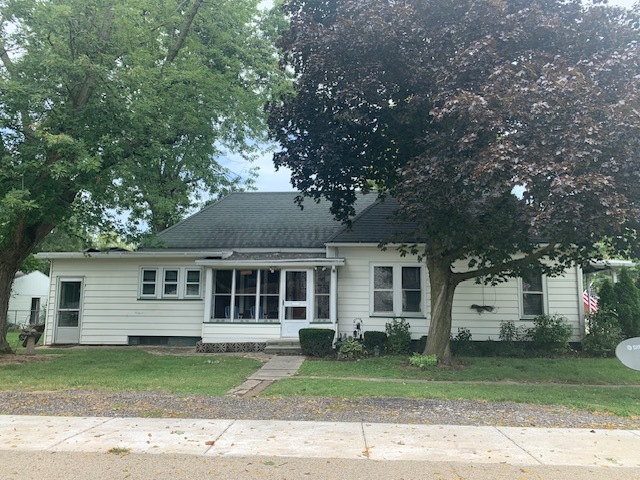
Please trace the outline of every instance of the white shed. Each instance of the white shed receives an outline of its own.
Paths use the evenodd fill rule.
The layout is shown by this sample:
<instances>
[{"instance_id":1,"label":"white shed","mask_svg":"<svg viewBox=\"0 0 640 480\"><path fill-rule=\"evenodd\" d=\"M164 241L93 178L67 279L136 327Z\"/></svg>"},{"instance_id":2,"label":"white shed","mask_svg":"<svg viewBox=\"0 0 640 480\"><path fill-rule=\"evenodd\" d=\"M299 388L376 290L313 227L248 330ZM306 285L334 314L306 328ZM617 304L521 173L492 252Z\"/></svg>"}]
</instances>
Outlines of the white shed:
<instances>
[{"instance_id":1,"label":"white shed","mask_svg":"<svg viewBox=\"0 0 640 480\"><path fill-rule=\"evenodd\" d=\"M14 279L11 296L9 304L8 317L9 323L20 324L36 324L44 321L44 313L49 293L49 277L38 270L27 274L18 271Z\"/></svg>"}]
</instances>

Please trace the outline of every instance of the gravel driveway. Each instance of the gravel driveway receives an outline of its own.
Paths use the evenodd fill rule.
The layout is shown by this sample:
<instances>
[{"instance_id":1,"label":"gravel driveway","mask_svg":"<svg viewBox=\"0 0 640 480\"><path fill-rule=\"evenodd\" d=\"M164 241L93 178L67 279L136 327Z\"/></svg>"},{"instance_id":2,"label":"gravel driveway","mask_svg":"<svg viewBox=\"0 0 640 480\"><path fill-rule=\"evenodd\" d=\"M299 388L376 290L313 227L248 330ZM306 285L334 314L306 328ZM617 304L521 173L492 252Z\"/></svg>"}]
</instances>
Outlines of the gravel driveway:
<instances>
[{"instance_id":1,"label":"gravel driveway","mask_svg":"<svg viewBox=\"0 0 640 480\"><path fill-rule=\"evenodd\" d=\"M389 398L343 399L316 397L250 398L214 397L202 395L178 395L154 391L135 392L72 391L58 392L36 392L0 391L0 414L129 417L163 417L297 420L353 422L464 425L491 426L558 427L640 429L640 419L585 412L566 408L504 402L484 402L464 400L448 400Z\"/></svg>"}]
</instances>

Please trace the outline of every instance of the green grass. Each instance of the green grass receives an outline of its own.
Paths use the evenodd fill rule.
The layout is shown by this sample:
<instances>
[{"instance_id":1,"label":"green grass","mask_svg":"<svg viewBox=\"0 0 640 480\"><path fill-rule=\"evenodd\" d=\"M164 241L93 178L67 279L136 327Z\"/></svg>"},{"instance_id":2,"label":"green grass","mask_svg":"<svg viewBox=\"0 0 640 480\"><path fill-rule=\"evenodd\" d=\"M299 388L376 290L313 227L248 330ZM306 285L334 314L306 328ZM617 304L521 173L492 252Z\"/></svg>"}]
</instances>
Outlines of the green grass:
<instances>
[{"instance_id":1,"label":"green grass","mask_svg":"<svg viewBox=\"0 0 640 480\"><path fill-rule=\"evenodd\" d=\"M456 367L440 367L430 370L422 370L408 365L408 356L387 356L383 357L363 359L356 362L343 362L316 360L306 361L298 373L301 376L378 378L417 379L445 381L470 381L548 383L601 385L640 385L640 372L632 370L624 366L615 358L604 359L582 358L534 358L530 359L477 357L461 358L461 365Z\"/></svg>"},{"instance_id":2,"label":"green grass","mask_svg":"<svg viewBox=\"0 0 640 480\"><path fill-rule=\"evenodd\" d=\"M460 359L462 363L455 367L442 367L426 370L421 370L408 364L408 356L390 356L349 362L314 360L304 362L298 376L329 377L324 379L295 378L279 381L264 392L264 396L324 396L345 398L376 397L430 398L439 399L465 399L485 401L508 401L548 405L558 405L598 412L605 412L623 416L640 416L640 372L626 368L616 359L564 358L547 359L489 358L472 357Z\"/></svg>"},{"instance_id":3,"label":"green grass","mask_svg":"<svg viewBox=\"0 0 640 480\"><path fill-rule=\"evenodd\" d=\"M189 393L222 396L231 388L241 383L262 365L259 361L238 356L190 356L154 355L141 350L120 348L88 348L84 349L50 349L38 351L38 356L49 359L0 365L0 390L42 390L49 391L73 389L91 389L121 391L133 391L156 390L177 393Z\"/></svg>"},{"instance_id":4,"label":"green grass","mask_svg":"<svg viewBox=\"0 0 640 480\"><path fill-rule=\"evenodd\" d=\"M574 385L559 386L539 385L515 385L436 383L405 383L379 382L360 380L308 379L292 378L278 381L261 394L268 397L288 396L324 396L344 398L375 397L427 398L438 399L464 399L486 401L507 401L547 405L557 405L597 412L604 412L622 416L640 416L640 387L586 387Z\"/></svg>"}]
</instances>

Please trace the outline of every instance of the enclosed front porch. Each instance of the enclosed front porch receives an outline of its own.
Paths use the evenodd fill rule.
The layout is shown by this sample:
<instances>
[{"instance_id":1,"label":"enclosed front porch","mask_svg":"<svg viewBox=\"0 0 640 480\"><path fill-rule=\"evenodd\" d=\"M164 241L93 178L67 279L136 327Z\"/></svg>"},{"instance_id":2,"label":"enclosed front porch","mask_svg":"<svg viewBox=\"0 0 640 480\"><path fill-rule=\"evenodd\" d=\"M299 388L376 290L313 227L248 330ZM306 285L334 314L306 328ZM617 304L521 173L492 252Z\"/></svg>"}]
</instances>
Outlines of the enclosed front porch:
<instances>
[{"instance_id":1,"label":"enclosed front porch","mask_svg":"<svg viewBox=\"0 0 640 480\"><path fill-rule=\"evenodd\" d=\"M202 331L202 340L204 344L241 342L263 342L276 339L297 339L299 329L314 326L336 329L337 320L337 267L344 264L343 259L309 258L260 261L238 263L227 260L203 260L196 263L205 266L205 307Z\"/></svg>"}]
</instances>

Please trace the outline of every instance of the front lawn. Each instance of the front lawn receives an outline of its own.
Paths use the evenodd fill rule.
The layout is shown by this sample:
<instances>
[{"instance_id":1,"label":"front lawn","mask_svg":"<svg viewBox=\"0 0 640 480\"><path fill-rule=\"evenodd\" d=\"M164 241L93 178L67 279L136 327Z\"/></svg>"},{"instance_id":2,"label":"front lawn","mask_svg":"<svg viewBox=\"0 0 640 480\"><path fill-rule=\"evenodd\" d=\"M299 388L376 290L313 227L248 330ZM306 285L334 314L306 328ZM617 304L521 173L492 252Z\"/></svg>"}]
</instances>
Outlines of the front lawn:
<instances>
[{"instance_id":1,"label":"front lawn","mask_svg":"<svg viewBox=\"0 0 640 480\"><path fill-rule=\"evenodd\" d=\"M408 365L408 356L387 356L362 359L358 361L342 361L307 360L297 374L303 376L379 378L418 379L448 381L508 381L534 383L549 383L603 385L640 385L640 372L632 370L624 366L615 358L602 359L586 358L525 358L466 357L460 358L461 365L457 367L440 367L424 371Z\"/></svg>"},{"instance_id":2,"label":"front lawn","mask_svg":"<svg viewBox=\"0 0 640 480\"><path fill-rule=\"evenodd\" d=\"M0 365L0 390L49 390L90 389L120 391L134 391L155 390L176 393L190 393L220 396L242 382L262 365L260 361L239 356L179 355L156 355L134 348L87 348L55 349L38 350L37 355L31 358L18 355L20 362L11 362Z\"/></svg>"},{"instance_id":3,"label":"front lawn","mask_svg":"<svg viewBox=\"0 0 640 480\"><path fill-rule=\"evenodd\" d=\"M306 361L299 372L299 377L279 381L264 392L264 396L325 396L346 398L375 397L431 398L440 399L465 399L485 401L506 401L547 405L559 405L596 412L605 412L623 416L640 416L640 373L626 368L616 359L559 358L551 359L482 358L471 357L462 359L462 365L455 367L441 367L424 371L408 365L408 356L396 357L390 356L350 362L315 360Z\"/></svg>"},{"instance_id":4,"label":"front lawn","mask_svg":"<svg viewBox=\"0 0 640 480\"><path fill-rule=\"evenodd\" d=\"M457 400L462 399L485 401L509 401L519 403L527 403L554 406L558 405L595 412L604 412L622 416L640 416L640 387L615 387L611 386L591 387L572 385L498 384L428 383L411 383L410 380L404 383L356 380L312 379L293 378L278 381L261 394L268 397L288 396L324 396L344 398L375 397L390 397Z\"/></svg>"}]
</instances>

